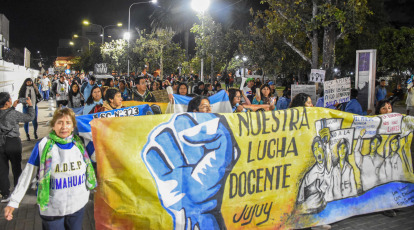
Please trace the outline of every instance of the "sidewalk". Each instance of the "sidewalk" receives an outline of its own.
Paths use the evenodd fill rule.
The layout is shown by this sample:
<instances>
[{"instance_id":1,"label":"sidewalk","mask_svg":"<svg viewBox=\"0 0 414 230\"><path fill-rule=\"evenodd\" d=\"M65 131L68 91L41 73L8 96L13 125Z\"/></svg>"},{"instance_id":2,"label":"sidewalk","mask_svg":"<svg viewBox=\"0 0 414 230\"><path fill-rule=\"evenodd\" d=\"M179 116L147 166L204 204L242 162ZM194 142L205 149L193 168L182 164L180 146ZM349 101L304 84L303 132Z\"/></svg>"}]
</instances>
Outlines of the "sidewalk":
<instances>
[{"instance_id":1,"label":"sidewalk","mask_svg":"<svg viewBox=\"0 0 414 230\"><path fill-rule=\"evenodd\" d=\"M332 229L345 230L358 229L365 230L394 229L414 229L414 206L413 206L397 210L397 216L392 218L384 216L380 213L373 213L354 217L332 224ZM36 204L36 192L30 188L20 205L20 208L15 210L13 220L9 222L4 219L4 208L7 203L0 203L0 230L38 230L42 229L38 208ZM49 117L50 111L48 111L49 103L43 101L38 104L38 124L39 122L38 132L39 140L48 134L51 129L47 126L47 122L52 119ZM25 132L21 124L20 131L23 146L22 163L22 168L24 168L34 146L38 140L26 141ZM89 201L86 208L83 225L83 230L95 229L95 225L93 205L93 201ZM401 104L396 104L394 108L394 112L405 113L405 107ZM30 128L31 138L34 138L33 133L33 128L31 125ZM9 176L12 182L12 174L10 170Z\"/></svg>"}]
</instances>

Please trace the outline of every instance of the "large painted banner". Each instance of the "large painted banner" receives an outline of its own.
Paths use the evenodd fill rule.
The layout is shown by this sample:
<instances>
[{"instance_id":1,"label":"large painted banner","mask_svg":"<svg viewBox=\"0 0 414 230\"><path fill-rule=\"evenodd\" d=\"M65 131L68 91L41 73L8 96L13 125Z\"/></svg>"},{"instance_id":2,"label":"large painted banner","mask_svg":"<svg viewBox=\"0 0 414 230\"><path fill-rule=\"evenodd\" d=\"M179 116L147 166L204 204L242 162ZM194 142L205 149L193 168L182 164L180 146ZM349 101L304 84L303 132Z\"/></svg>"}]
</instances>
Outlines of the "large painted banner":
<instances>
[{"instance_id":1,"label":"large painted banner","mask_svg":"<svg viewBox=\"0 0 414 230\"><path fill-rule=\"evenodd\" d=\"M93 137L96 148L99 185L95 194L95 217L97 229L290 229L301 228L335 222L356 215L414 205L414 180L410 147L414 125L414 118L396 113L373 117L356 116L350 113L313 107L263 112L218 114L188 113L133 117L95 119L91 122Z\"/></svg>"},{"instance_id":2,"label":"large painted banner","mask_svg":"<svg viewBox=\"0 0 414 230\"><path fill-rule=\"evenodd\" d=\"M90 122L94 119L101 118L118 117L131 116L154 115L149 105L143 104L144 105L135 106L97 113L79 116L76 116L77 125L77 129L79 136L83 138L84 144L93 161L96 161L95 149L92 137Z\"/></svg>"}]
</instances>

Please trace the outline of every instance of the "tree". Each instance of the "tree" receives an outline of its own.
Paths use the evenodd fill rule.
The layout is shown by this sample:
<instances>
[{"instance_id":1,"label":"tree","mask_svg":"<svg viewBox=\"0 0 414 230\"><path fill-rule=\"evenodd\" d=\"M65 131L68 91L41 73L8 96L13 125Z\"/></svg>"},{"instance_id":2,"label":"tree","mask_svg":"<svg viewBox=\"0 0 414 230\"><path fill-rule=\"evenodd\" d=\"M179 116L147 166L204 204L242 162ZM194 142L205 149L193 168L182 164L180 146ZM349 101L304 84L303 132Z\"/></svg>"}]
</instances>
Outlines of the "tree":
<instances>
[{"instance_id":1,"label":"tree","mask_svg":"<svg viewBox=\"0 0 414 230\"><path fill-rule=\"evenodd\" d=\"M93 71L96 63L102 63L103 61L102 54L101 56L100 48L94 45L91 45L90 50L84 51L78 58L77 56L74 60L73 59L74 63L72 67L76 70L79 71L83 70L87 72L89 71Z\"/></svg>"},{"instance_id":2,"label":"tree","mask_svg":"<svg viewBox=\"0 0 414 230\"><path fill-rule=\"evenodd\" d=\"M184 51L175 43L172 40L175 33L172 29L157 29L149 34L148 35L144 29L141 33L143 35L137 40L132 49L134 53L138 54L139 60L142 64L142 66L148 64L155 72L156 68L160 68L161 72L161 76L163 76L165 66L168 71L174 72L175 70L184 59L185 55Z\"/></svg>"},{"instance_id":3,"label":"tree","mask_svg":"<svg viewBox=\"0 0 414 230\"><path fill-rule=\"evenodd\" d=\"M205 63L210 65L210 75L213 76L216 71L222 71L226 72L230 62L237 52L238 52L240 43L244 37L244 35L242 31L224 27L219 23L215 22L211 16L206 14L203 16L199 15L201 21L203 22L202 25L195 23L190 32L195 33L197 55L207 60L210 63Z\"/></svg>"},{"instance_id":4,"label":"tree","mask_svg":"<svg viewBox=\"0 0 414 230\"><path fill-rule=\"evenodd\" d=\"M295 1L275 0L265 0L269 5L269 9L262 12L258 12L257 16L261 18L265 21L265 26L269 28L270 32L278 35L282 41L298 54L302 59L310 64L312 69L319 67L319 54L321 51L322 57L322 66L327 72L326 79L330 79L332 75L332 71L335 61L335 46L337 41L344 38L345 35L353 32L360 33L362 30L366 16L371 13L367 6L367 0L299 0ZM318 49L320 45L319 41L320 35L322 38L322 50Z\"/></svg>"},{"instance_id":5,"label":"tree","mask_svg":"<svg viewBox=\"0 0 414 230\"><path fill-rule=\"evenodd\" d=\"M384 67L392 72L396 72L398 76L402 76L404 72L408 71L411 73L414 71L412 63L414 62L414 29L412 28L402 27L398 29L388 27L381 30L379 34L381 40L379 46L378 52L379 68Z\"/></svg>"},{"instance_id":6,"label":"tree","mask_svg":"<svg viewBox=\"0 0 414 230\"><path fill-rule=\"evenodd\" d=\"M187 60L190 56L188 55L189 49L190 29L197 18L195 14L191 8L188 0L177 0L173 1L169 0L159 0L159 5L150 16L151 22L151 26L154 30L162 28L171 28L178 33L184 33L184 42Z\"/></svg>"},{"instance_id":7,"label":"tree","mask_svg":"<svg viewBox=\"0 0 414 230\"><path fill-rule=\"evenodd\" d=\"M103 61L107 63L108 63L108 67L111 71L115 71L119 74L124 70L127 68L127 55L126 51L127 47L127 41L122 39L118 39L120 40L112 40L114 41L104 43L101 47L101 53L103 57Z\"/></svg>"}]
</instances>

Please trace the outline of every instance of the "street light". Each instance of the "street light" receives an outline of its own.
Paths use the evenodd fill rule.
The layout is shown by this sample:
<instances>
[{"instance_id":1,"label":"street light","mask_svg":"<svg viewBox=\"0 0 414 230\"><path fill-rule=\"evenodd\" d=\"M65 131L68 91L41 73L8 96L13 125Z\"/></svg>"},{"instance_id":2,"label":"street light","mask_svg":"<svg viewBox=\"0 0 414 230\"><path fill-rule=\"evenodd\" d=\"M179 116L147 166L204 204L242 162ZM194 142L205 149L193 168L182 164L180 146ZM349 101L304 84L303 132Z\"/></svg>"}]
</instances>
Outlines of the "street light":
<instances>
[{"instance_id":1,"label":"street light","mask_svg":"<svg viewBox=\"0 0 414 230\"><path fill-rule=\"evenodd\" d=\"M139 2L133 3L129 6L128 19L128 29L127 33L124 34L124 39L128 40L128 49L129 51L130 41L130 21L131 7L134 5L144 4L149 3L156 4L157 2L157 0L150 0L152 1ZM130 63L129 58L128 56L127 65L127 75L129 78Z\"/></svg>"},{"instance_id":2,"label":"street light","mask_svg":"<svg viewBox=\"0 0 414 230\"><path fill-rule=\"evenodd\" d=\"M83 20L84 21L82 23L86 26L92 25L99 26L102 30L102 45L104 42L104 36L105 38L104 34L105 28L112 27L122 27L123 24L121 23L117 23L117 25L110 25L104 26L96 24L91 23L87 20Z\"/></svg>"},{"instance_id":3,"label":"street light","mask_svg":"<svg viewBox=\"0 0 414 230\"><path fill-rule=\"evenodd\" d=\"M204 35L204 13L208 8L210 4L210 0L192 0L191 6L193 10L194 10L197 12L202 14L202 38ZM203 73L203 68L204 62L203 55L203 51L202 49L201 65L200 78L202 82L204 80Z\"/></svg>"},{"instance_id":4,"label":"street light","mask_svg":"<svg viewBox=\"0 0 414 230\"><path fill-rule=\"evenodd\" d=\"M83 38L88 40L88 49L90 52L90 44L91 42L89 38L82 36L80 36L76 34L74 34L73 37L76 38Z\"/></svg>"},{"instance_id":5,"label":"street light","mask_svg":"<svg viewBox=\"0 0 414 230\"><path fill-rule=\"evenodd\" d=\"M242 61L243 59L243 77L245 78L246 77L245 74L246 70L245 72L245 62L248 60L247 57L243 56Z\"/></svg>"},{"instance_id":6,"label":"street light","mask_svg":"<svg viewBox=\"0 0 414 230\"><path fill-rule=\"evenodd\" d=\"M72 40L71 42L70 40L69 45L74 46L74 42Z\"/></svg>"}]
</instances>

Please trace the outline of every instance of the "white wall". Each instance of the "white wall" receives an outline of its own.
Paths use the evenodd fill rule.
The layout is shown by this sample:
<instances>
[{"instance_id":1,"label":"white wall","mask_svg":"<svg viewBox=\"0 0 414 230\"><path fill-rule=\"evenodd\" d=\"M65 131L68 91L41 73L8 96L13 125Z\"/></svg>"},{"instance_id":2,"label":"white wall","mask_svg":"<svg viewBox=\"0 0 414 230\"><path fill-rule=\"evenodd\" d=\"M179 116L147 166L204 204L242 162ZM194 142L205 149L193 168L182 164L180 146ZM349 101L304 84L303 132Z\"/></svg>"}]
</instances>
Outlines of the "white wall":
<instances>
[{"instance_id":1,"label":"white wall","mask_svg":"<svg viewBox=\"0 0 414 230\"><path fill-rule=\"evenodd\" d=\"M26 78L32 78L33 80L39 75L39 71L30 68L26 69L24 66L16 65L12 63L6 62L4 60L0 60L0 92L9 92L13 101L18 99L18 94L19 90L23 83ZM16 108L21 111L21 104Z\"/></svg>"}]
</instances>

